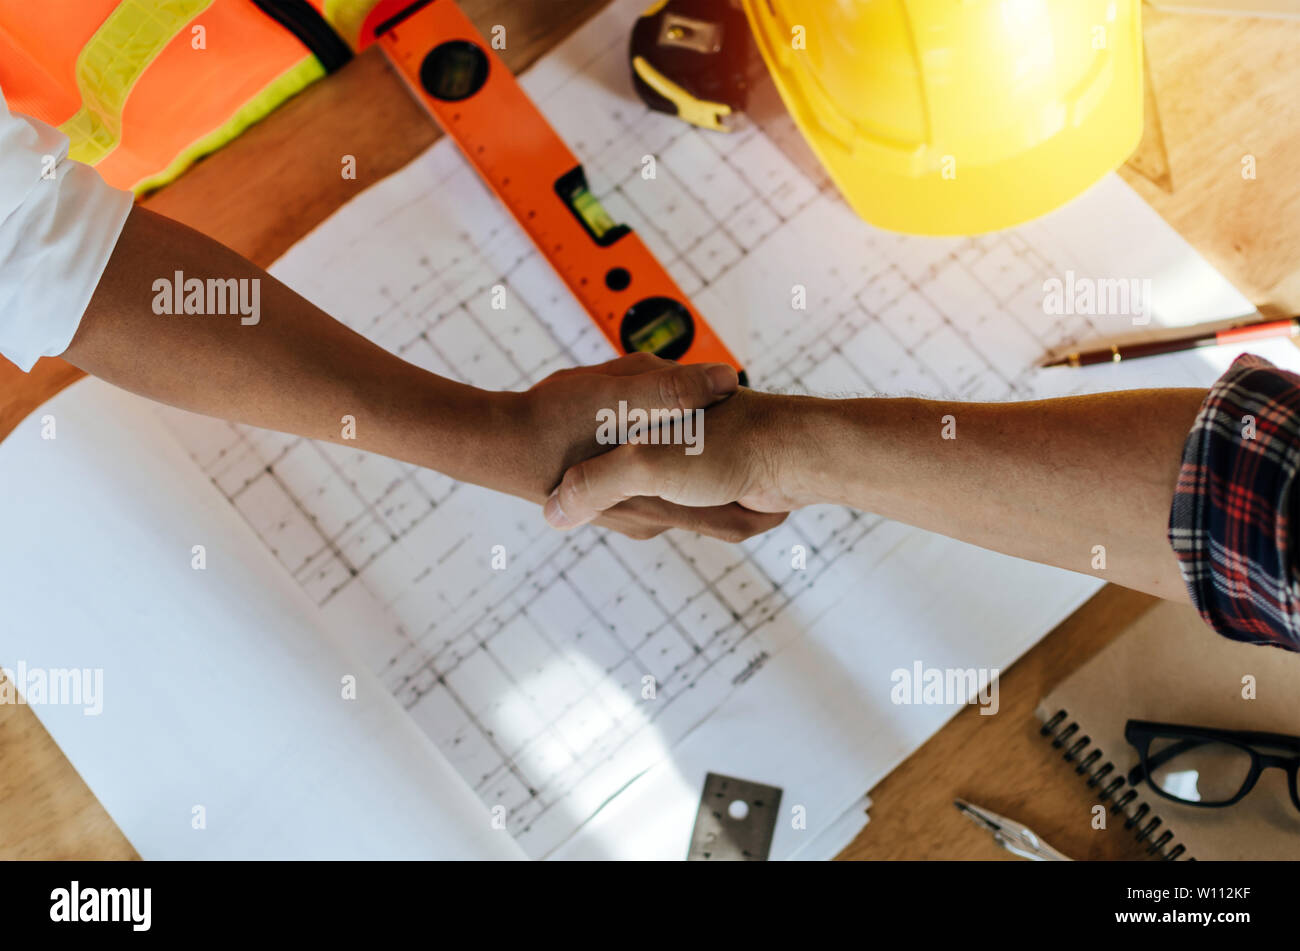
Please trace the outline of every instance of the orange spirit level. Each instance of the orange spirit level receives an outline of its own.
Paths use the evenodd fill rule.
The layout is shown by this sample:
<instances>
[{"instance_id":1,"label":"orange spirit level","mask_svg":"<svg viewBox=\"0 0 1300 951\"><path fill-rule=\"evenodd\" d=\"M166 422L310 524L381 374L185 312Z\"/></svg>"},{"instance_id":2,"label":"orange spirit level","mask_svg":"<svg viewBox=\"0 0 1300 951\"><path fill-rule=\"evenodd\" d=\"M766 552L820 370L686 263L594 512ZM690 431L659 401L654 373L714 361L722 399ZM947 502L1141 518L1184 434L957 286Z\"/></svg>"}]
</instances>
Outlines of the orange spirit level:
<instances>
[{"instance_id":1,"label":"orange spirit level","mask_svg":"<svg viewBox=\"0 0 1300 951\"><path fill-rule=\"evenodd\" d=\"M407 5L380 4L368 25L373 36L415 95L456 142L617 350L626 353L645 351L683 362L725 362L740 370L740 365L635 232L626 225L616 223L588 188L582 165L453 0L427 0Z\"/></svg>"}]
</instances>

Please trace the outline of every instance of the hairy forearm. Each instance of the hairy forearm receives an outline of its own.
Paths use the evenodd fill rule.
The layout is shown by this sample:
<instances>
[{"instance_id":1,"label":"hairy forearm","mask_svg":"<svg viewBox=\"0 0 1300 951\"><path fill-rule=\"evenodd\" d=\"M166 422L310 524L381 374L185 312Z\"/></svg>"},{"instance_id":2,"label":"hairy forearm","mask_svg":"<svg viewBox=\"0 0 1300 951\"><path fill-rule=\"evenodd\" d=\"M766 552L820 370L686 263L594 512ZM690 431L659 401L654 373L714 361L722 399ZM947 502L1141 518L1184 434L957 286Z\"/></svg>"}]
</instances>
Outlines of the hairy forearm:
<instances>
[{"instance_id":1,"label":"hairy forearm","mask_svg":"<svg viewBox=\"0 0 1300 951\"><path fill-rule=\"evenodd\" d=\"M513 420L509 394L492 394L439 377L403 361L357 334L231 250L185 226L137 207L132 213L65 358L85 370L133 392L196 412L329 441L347 444L436 469L463 480L481 482L509 471L481 434L507 432ZM157 314L155 280L172 281L177 270L187 279L258 280L260 312L255 323L239 314ZM501 487L540 501L547 487L522 484ZM345 430L344 417L352 417L355 425Z\"/></svg>"},{"instance_id":2,"label":"hairy forearm","mask_svg":"<svg viewBox=\"0 0 1300 951\"><path fill-rule=\"evenodd\" d=\"M1184 441L1205 394L1198 389L1133 391L1035 402L985 404L899 399L809 401L799 408L802 447L790 456L803 459L796 477L813 497L856 507L1005 553L1087 573L1169 599L1186 600L1185 589L1165 534Z\"/></svg>"}]
</instances>

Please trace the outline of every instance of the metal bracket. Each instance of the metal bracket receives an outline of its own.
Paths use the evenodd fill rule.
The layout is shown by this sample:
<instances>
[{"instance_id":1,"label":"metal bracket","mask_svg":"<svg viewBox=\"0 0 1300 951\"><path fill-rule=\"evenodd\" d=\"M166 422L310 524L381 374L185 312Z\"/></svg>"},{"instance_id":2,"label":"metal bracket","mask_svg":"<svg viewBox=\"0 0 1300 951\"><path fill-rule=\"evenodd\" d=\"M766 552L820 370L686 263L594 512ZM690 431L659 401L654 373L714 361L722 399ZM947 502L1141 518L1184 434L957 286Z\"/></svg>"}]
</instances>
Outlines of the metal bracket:
<instances>
[{"instance_id":1,"label":"metal bracket","mask_svg":"<svg viewBox=\"0 0 1300 951\"><path fill-rule=\"evenodd\" d=\"M718 774L707 773L688 854L688 861L766 861L770 852L782 795L781 788Z\"/></svg>"}]
</instances>

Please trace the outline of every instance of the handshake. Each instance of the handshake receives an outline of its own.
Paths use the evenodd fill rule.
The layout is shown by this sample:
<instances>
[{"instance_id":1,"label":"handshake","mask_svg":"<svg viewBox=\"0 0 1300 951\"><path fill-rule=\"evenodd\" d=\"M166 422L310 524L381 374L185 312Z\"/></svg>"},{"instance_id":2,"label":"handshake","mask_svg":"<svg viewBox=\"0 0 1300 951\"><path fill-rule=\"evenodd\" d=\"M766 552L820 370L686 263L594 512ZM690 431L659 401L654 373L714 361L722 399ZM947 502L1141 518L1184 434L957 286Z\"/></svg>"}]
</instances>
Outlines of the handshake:
<instances>
[{"instance_id":1,"label":"handshake","mask_svg":"<svg viewBox=\"0 0 1300 951\"><path fill-rule=\"evenodd\" d=\"M470 480L538 501L550 526L564 530L592 522L644 539L675 526L734 542L774 528L795 508L816 503L841 504L1015 556L1092 574L1163 597L1186 601L1187 594L1167 532L1184 446L1206 392L1193 389L1142 390L1026 402L973 403L904 398L829 399L759 393L741 386L729 365L680 365L639 353L596 366L560 371L523 393L493 394L503 404L482 429L493 434L494 451L474 460L484 476Z\"/></svg>"},{"instance_id":2,"label":"handshake","mask_svg":"<svg viewBox=\"0 0 1300 951\"><path fill-rule=\"evenodd\" d=\"M592 521L636 538L650 538L671 527L685 528L735 543L779 525L790 510L815 500L791 480L796 450L779 408L787 398L758 393L739 386L736 370L724 364L679 365L648 354L632 354L600 365L557 371L524 394L526 416L532 419L534 465L558 458L562 464L543 481L551 490L544 503L545 518L556 529L571 529Z\"/></svg>"}]
</instances>

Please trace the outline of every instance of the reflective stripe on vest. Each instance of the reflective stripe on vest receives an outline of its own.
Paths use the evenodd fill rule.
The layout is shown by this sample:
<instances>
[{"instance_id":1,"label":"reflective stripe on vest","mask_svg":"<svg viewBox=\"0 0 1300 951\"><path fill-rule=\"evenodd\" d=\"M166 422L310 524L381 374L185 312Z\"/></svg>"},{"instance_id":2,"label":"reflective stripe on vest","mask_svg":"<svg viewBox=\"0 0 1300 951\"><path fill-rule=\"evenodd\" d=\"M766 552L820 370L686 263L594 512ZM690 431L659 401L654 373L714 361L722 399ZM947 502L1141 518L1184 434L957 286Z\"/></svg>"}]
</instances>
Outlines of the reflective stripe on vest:
<instances>
[{"instance_id":1,"label":"reflective stripe on vest","mask_svg":"<svg viewBox=\"0 0 1300 951\"><path fill-rule=\"evenodd\" d=\"M82 49L76 64L76 80L83 104L74 116L58 127L71 141L69 158L89 164L97 164L118 146L121 137L122 113L127 98L145 70L181 30L214 0L164 0L154 3L144 3L139 0L122 0Z\"/></svg>"},{"instance_id":2,"label":"reflective stripe on vest","mask_svg":"<svg viewBox=\"0 0 1300 951\"><path fill-rule=\"evenodd\" d=\"M200 157L224 145L326 72L312 50L317 49L334 66L348 58L347 45L332 38L318 14L363 19L378 0L289 0L268 13L251 0L78 0L74 3L35 3L31 0L0 0L0 85L13 112L32 115L60 128L70 139L70 157L96 166L110 184L142 193L172 180Z\"/></svg>"}]
</instances>

